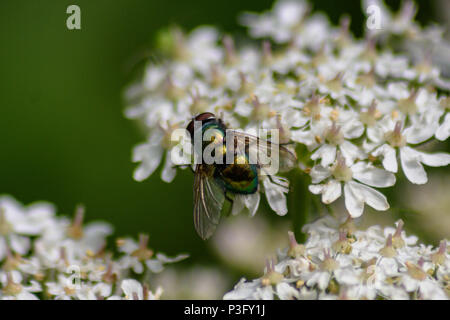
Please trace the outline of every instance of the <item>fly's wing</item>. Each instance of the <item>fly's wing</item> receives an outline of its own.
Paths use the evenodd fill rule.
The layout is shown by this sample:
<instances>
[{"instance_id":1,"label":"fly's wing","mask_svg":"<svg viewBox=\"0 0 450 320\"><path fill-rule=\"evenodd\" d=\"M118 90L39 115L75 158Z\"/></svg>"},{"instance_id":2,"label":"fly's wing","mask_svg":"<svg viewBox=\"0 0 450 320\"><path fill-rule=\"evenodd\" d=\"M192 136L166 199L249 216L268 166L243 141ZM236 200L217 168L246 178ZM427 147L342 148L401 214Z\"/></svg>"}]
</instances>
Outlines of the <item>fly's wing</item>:
<instances>
[{"instance_id":1,"label":"fly's wing","mask_svg":"<svg viewBox=\"0 0 450 320\"><path fill-rule=\"evenodd\" d=\"M290 170L296 166L297 162L297 157L294 150L292 151L285 147L261 138L241 132L235 131L227 132L227 139L229 134L235 139L234 147L236 152L240 153L244 152L248 154L251 162L252 162L252 155L257 162L252 164L258 164L262 170L271 171L270 176L278 172L285 172ZM278 151L278 158L274 155ZM275 167L276 172L272 172Z\"/></svg>"},{"instance_id":2,"label":"fly's wing","mask_svg":"<svg viewBox=\"0 0 450 320\"><path fill-rule=\"evenodd\" d=\"M218 223L219 223L221 211L224 203L225 197L224 190L216 181L214 177L214 166L210 165L197 165L194 178L194 225L196 230L200 237L204 240L210 237L213 233Z\"/></svg>"}]
</instances>

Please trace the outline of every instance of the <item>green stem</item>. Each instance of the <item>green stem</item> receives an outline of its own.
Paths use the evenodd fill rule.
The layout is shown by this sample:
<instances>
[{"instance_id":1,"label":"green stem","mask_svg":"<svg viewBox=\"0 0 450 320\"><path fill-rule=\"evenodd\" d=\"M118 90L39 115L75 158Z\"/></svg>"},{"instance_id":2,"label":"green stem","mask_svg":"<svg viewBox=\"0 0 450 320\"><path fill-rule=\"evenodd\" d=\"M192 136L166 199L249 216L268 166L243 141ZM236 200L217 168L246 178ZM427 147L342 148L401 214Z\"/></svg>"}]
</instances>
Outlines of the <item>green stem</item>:
<instances>
[{"instance_id":1,"label":"green stem","mask_svg":"<svg viewBox=\"0 0 450 320\"><path fill-rule=\"evenodd\" d=\"M288 176L290 183L290 190L287 201L288 209L288 214L291 217L293 225L294 233L298 242L303 244L306 240L306 234L301 231L302 227L307 223L309 212L311 209L311 194L308 189L308 185L310 184L310 177L299 169L295 169L288 174Z\"/></svg>"}]
</instances>

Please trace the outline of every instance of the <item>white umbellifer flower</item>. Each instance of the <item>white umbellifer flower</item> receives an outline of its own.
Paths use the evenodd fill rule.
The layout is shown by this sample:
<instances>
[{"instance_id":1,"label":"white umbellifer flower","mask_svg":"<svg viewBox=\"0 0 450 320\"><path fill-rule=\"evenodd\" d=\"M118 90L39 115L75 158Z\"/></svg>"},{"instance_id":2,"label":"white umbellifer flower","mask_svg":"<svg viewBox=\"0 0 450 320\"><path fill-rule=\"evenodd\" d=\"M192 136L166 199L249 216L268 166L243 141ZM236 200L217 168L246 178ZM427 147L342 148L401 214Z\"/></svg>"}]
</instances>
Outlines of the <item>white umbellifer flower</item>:
<instances>
[{"instance_id":1,"label":"white umbellifer flower","mask_svg":"<svg viewBox=\"0 0 450 320\"><path fill-rule=\"evenodd\" d=\"M417 144L427 140L433 135L435 131L429 131L430 126L426 127L422 127L412 126L403 130L401 121L395 122L388 118L385 124L384 135L380 141L386 142L372 152L372 156L383 156L383 165L386 170L396 173L398 169L396 149L399 151L400 159L403 171L405 175L412 183L419 184L424 184L428 181L427 176L422 164L435 167L448 165L450 162L450 155L446 153L439 153L431 154L418 151L407 145L410 144Z\"/></svg>"},{"instance_id":2,"label":"white umbellifer flower","mask_svg":"<svg viewBox=\"0 0 450 320\"><path fill-rule=\"evenodd\" d=\"M333 218L325 217L303 228L308 232L309 237L305 245L296 243L294 236L290 234L290 247L278 253L278 263L269 262L263 277L249 282L243 279L223 298L228 299L448 299L448 290L447 285L449 273L450 257L447 252L447 241L442 241L439 248L435 250L416 243L418 238L406 235L403 230L403 221L399 221L396 228L374 226L364 231L356 231L351 219L342 224Z\"/></svg>"},{"instance_id":3,"label":"white umbellifer flower","mask_svg":"<svg viewBox=\"0 0 450 320\"><path fill-rule=\"evenodd\" d=\"M296 28L299 27L301 22L308 10L308 4L304 1L281 1L276 3L271 11L260 14L246 13L241 17L242 23L250 28L250 32L253 37L272 37L276 42L285 43L293 39L296 34Z\"/></svg>"},{"instance_id":4,"label":"white umbellifer flower","mask_svg":"<svg viewBox=\"0 0 450 320\"><path fill-rule=\"evenodd\" d=\"M421 144L436 139L444 142L450 135L450 126L448 89L439 70L426 55L412 62L407 52L396 53L388 40L394 36L402 38L405 42L430 40L433 49L442 40L442 33L422 28L413 19L417 9L410 3L405 3L398 14L391 13L381 0L362 1L364 12L369 5L377 5L383 16L381 29L367 30L365 40L357 39L349 32L349 19L342 19L339 27L333 27L324 15L311 13L310 6L306 1L281 0L276 2L271 10L261 13L245 13L240 21L249 29L250 38L266 38L259 47L246 44L238 49L229 35L221 35L213 28L199 28L187 34L178 29L173 29L165 35L159 48L167 57L163 64L151 63L146 68L142 80L131 86L127 94L127 117L141 121L149 140L133 150L133 160L139 164L134 174L136 180L141 181L148 178L164 160L161 179L169 183L176 175L172 154L174 144L169 138L174 128L184 128L194 115L204 112L211 112L222 118L229 128L255 134L259 128L280 130L280 142L291 144L295 150L307 146L307 153L299 155L298 167L311 175L314 185L310 186L311 193L322 194L323 203L331 203L341 195L343 184L346 206L352 216L362 215L364 203L378 210L386 210L389 206L386 198L376 189L394 185L399 161L406 176L412 183L421 184L428 182L424 166L447 166L450 161L450 156L445 153L427 153L420 150ZM253 216L258 209L262 191L266 194L269 205L279 216L287 213L285 196L289 181L282 181L281 185L262 176L258 193L236 197L232 213L239 213L246 207ZM337 158L338 153L345 159L345 169ZM276 44L276 49L272 49L271 41Z\"/></svg>"},{"instance_id":5,"label":"white umbellifer flower","mask_svg":"<svg viewBox=\"0 0 450 320\"><path fill-rule=\"evenodd\" d=\"M92 222L83 226L84 208L79 206L72 222L67 218L56 216L54 207L46 203L35 203L29 206L23 206L11 197L3 196L0 200L0 261L0 299L19 299L28 300L42 298L64 300L89 300L121 298L126 295L133 298L137 294L147 299L155 299L160 297L162 289L158 288L154 293L145 285L136 286L137 280L130 279L133 272L142 273L145 267L148 272L161 273L165 264L176 262L186 258L185 254L170 258L159 252L153 258L153 251L147 248L147 237L141 237L141 246L130 240L126 241L122 239L116 240L122 257L114 257L113 253L106 250L106 237L112 233L112 227L108 224L100 222ZM122 291L118 289L122 283Z\"/></svg>"},{"instance_id":6,"label":"white umbellifer flower","mask_svg":"<svg viewBox=\"0 0 450 320\"><path fill-rule=\"evenodd\" d=\"M37 282L31 279L28 285L23 285L23 278L19 271L14 271L6 272L0 271L0 280L2 284L2 289L0 293L0 299L5 300L36 300L38 299L35 293L42 291L41 285Z\"/></svg>"},{"instance_id":7,"label":"white umbellifer flower","mask_svg":"<svg viewBox=\"0 0 450 320\"><path fill-rule=\"evenodd\" d=\"M53 219L44 230L42 236L35 240L34 247L35 252L39 257L43 268L56 268L63 272L71 265L80 265L82 259L88 253L94 255L102 251L106 244L106 237L112 233L112 229L111 225L101 222L93 222L83 226L84 214L84 208L80 206L76 211L75 216L72 222L65 218Z\"/></svg>"},{"instance_id":8,"label":"white umbellifer flower","mask_svg":"<svg viewBox=\"0 0 450 320\"><path fill-rule=\"evenodd\" d=\"M182 254L177 256L173 258L168 257L164 254L160 253L158 253L154 259L150 259L146 261L146 264L149 269L150 270L155 273L159 273L163 271L164 269L164 265L170 263L174 263L185 259L189 256L186 254Z\"/></svg>"},{"instance_id":9,"label":"white umbellifer flower","mask_svg":"<svg viewBox=\"0 0 450 320\"><path fill-rule=\"evenodd\" d=\"M25 208L13 198L8 196L2 196L0 199L0 261L6 257L9 251L14 252L20 255L25 255L30 248L30 242L28 236L33 236L40 235L46 227L50 224L54 214L54 209L52 205L45 203L36 203Z\"/></svg>"},{"instance_id":10,"label":"white umbellifer flower","mask_svg":"<svg viewBox=\"0 0 450 320\"><path fill-rule=\"evenodd\" d=\"M187 258L189 256L184 253L173 258L170 258L163 254L158 253L154 259L154 251L148 248L148 236L141 234L139 237L139 243L137 243L132 239L129 238L125 239L120 239L119 251L126 254L119 260L120 266L125 269L132 269L135 273L142 274L146 266L152 273L158 273L164 270L164 264L177 262Z\"/></svg>"},{"instance_id":11,"label":"white umbellifer flower","mask_svg":"<svg viewBox=\"0 0 450 320\"><path fill-rule=\"evenodd\" d=\"M165 153L165 161L161 176L163 181L170 182L174 179L176 172L171 156L171 151L175 146L171 140L170 141L173 130L177 129L178 125L170 125L168 122L160 127L154 130L146 143L136 146L133 153L133 162L140 162L140 164L134 172L134 176L135 180L140 181L144 180L150 176L156 169L159 165Z\"/></svg>"},{"instance_id":12,"label":"white umbellifer flower","mask_svg":"<svg viewBox=\"0 0 450 320\"><path fill-rule=\"evenodd\" d=\"M152 293L146 286L142 286L142 284L137 281L133 279L124 279L121 284L121 289L123 292L125 300L155 300L159 299L163 291L161 287L158 287L155 293ZM114 300L122 299L120 296L113 296L108 299Z\"/></svg>"},{"instance_id":13,"label":"white umbellifer flower","mask_svg":"<svg viewBox=\"0 0 450 320\"><path fill-rule=\"evenodd\" d=\"M389 206L385 196L369 186L378 187L389 187L395 184L395 176L387 171L374 167L364 162L358 162L348 166L342 156L338 154L335 164L329 167L324 167L321 165L317 165L311 169L312 184L309 189L313 194L322 194L322 201L326 204L332 203L341 196L343 187L345 199L345 205L349 213L353 217L358 217L363 213L364 203L379 211L388 210Z\"/></svg>"}]
</instances>

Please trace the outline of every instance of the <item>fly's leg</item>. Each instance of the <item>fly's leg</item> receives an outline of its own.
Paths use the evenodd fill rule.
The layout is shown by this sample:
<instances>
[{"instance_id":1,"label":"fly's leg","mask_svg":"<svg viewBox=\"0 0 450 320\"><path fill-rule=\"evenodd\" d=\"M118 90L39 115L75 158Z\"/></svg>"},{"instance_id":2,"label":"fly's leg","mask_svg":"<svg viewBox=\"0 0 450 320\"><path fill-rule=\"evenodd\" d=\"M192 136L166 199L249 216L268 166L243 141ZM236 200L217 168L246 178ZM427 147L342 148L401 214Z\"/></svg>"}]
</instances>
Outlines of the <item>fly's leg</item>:
<instances>
[{"instance_id":1,"label":"fly's leg","mask_svg":"<svg viewBox=\"0 0 450 320\"><path fill-rule=\"evenodd\" d=\"M232 205L234 201L234 199L233 199L229 196L228 192L225 192L224 196L225 194L225 199L228 200Z\"/></svg>"},{"instance_id":2,"label":"fly's leg","mask_svg":"<svg viewBox=\"0 0 450 320\"><path fill-rule=\"evenodd\" d=\"M289 182L287 186L286 185L274 180L272 177L273 176L268 175L269 180L272 182L272 183L284 188L289 188Z\"/></svg>"},{"instance_id":3,"label":"fly's leg","mask_svg":"<svg viewBox=\"0 0 450 320\"><path fill-rule=\"evenodd\" d=\"M229 204L223 206L225 207L222 208L222 212L225 217L227 217L231 215L234 201L229 195L228 192L225 192L224 195L226 200L228 200Z\"/></svg>"}]
</instances>

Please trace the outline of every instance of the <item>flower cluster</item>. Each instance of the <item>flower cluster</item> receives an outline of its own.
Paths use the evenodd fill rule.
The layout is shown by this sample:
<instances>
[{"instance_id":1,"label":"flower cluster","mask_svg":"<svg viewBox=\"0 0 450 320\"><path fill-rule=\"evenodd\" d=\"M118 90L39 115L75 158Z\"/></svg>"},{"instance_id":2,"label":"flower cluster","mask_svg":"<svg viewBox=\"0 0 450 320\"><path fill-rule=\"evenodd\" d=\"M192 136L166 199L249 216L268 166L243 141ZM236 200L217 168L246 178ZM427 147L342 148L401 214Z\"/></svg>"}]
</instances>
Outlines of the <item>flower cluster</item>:
<instances>
[{"instance_id":1,"label":"flower cluster","mask_svg":"<svg viewBox=\"0 0 450 320\"><path fill-rule=\"evenodd\" d=\"M161 272L166 264L184 259L187 255L180 255L174 258L170 258L161 253L155 254L148 246L148 236L141 235L138 243L131 238L117 239L116 244L119 257L115 257L112 251L107 250L106 237L112 234L112 227L107 223L94 222L83 225L84 208L79 207L72 222L64 217L56 216L54 207L48 203L35 203L25 207L11 197L3 196L0 200L0 299L90 299L158 299L163 292L159 286L153 293L148 285L148 281L152 274Z\"/></svg>"},{"instance_id":2,"label":"flower cluster","mask_svg":"<svg viewBox=\"0 0 450 320\"><path fill-rule=\"evenodd\" d=\"M178 145L172 138L172 132L177 128L184 128L194 115L204 112L212 112L221 117L229 127L253 134L258 129L279 129L280 142L289 143L300 151L298 167L311 177L310 192L321 195L323 203L328 204L343 196L348 213L353 217L361 216L366 205L378 210L387 210L389 206L387 199L378 189L394 186L400 169L409 181L415 184L425 184L428 178L423 166L447 166L450 162L450 155L446 153L426 153L420 147L431 140L445 141L450 135L450 99L439 70L428 59L414 64L407 55L396 53L382 40L386 33L400 35L402 30L414 30L414 36L427 37L414 20L414 10L403 10L399 17L390 14L382 33L369 30L365 38L357 40L349 30L350 19L344 17L339 26L332 26L325 15L312 13L307 1L277 1L271 10L260 14L245 13L240 21L248 27L250 38L263 38L260 45L243 44L238 47L230 36L221 34L213 27L200 27L187 34L175 27L160 33L157 46L165 59L148 64L141 80L129 87L126 93L128 106L125 116L142 122L148 136L147 141L135 147L132 160L139 163L133 177L139 181L146 179L164 162L160 178L170 183L176 174L171 151ZM288 190L286 181L279 179L281 183L262 177L259 190L265 193L270 207L280 215L287 214L285 195ZM248 207L254 214L261 198L257 193L235 202L234 213Z\"/></svg>"},{"instance_id":3,"label":"flower cluster","mask_svg":"<svg viewBox=\"0 0 450 320\"><path fill-rule=\"evenodd\" d=\"M418 244L416 236L407 236L403 230L403 223L400 219L396 224L396 228L373 226L364 231L357 231L351 217L341 224L334 218L326 217L304 227L309 236L305 244L298 244L293 234L289 233L290 244L288 248L278 252L278 263L272 260L267 262L265 273L261 278L249 282L243 279L237 284L233 290L225 295L224 299L427 299L448 299L450 295L450 257L446 240L441 240L439 248Z\"/></svg>"}]
</instances>

